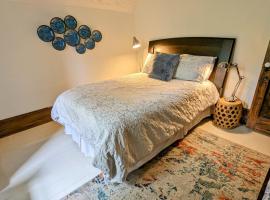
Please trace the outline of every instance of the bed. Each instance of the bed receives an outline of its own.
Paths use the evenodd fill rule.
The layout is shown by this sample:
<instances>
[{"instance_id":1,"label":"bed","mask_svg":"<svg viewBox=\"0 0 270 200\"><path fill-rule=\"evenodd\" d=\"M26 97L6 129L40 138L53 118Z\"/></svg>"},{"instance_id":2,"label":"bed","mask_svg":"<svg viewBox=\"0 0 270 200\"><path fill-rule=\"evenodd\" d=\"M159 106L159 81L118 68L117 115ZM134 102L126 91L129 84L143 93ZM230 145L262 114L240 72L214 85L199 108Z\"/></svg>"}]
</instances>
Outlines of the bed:
<instances>
[{"instance_id":1,"label":"bed","mask_svg":"<svg viewBox=\"0 0 270 200\"><path fill-rule=\"evenodd\" d=\"M64 125L66 133L71 135L72 139L80 146L81 150L84 154L92 157L92 164L103 172L107 180L114 182L121 182L125 181L128 174L150 160L162 150L177 140L183 138L188 132L193 127L203 119L211 114L211 108L217 101L223 90L227 72L227 68L220 68L216 65L208 81L198 82L179 80L174 79L168 82L153 79L144 73L136 73L119 78L80 86L71 89L61 94L56 100L52 110L52 118L56 121ZM213 56L218 58L216 64L223 62L229 62L231 58L235 40L228 38L175 38L171 39L156 40L149 42L149 52L159 51L159 52Z\"/></svg>"}]
</instances>

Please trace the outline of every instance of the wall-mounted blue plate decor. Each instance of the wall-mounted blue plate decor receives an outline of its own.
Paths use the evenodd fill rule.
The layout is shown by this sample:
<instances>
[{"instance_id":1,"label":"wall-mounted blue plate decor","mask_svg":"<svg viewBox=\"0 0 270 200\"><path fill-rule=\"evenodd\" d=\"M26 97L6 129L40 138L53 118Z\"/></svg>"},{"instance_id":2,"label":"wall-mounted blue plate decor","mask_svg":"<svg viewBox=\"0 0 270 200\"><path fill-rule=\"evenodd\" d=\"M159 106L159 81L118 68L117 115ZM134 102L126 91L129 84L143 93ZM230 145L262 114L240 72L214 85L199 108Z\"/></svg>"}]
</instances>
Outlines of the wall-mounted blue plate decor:
<instances>
[{"instance_id":1,"label":"wall-mounted blue plate decor","mask_svg":"<svg viewBox=\"0 0 270 200\"><path fill-rule=\"evenodd\" d=\"M38 27L37 32L38 36L42 41L46 42L50 42L55 50L61 51L65 49L67 44L70 46L75 47L76 51L80 54L84 54L87 49L91 50L95 48L97 44L96 42L99 42L104 38L99 30L92 31L88 25L77 26L77 21L72 15L67 15L64 19L59 17L55 17L50 20L50 26L42 25Z\"/></svg>"},{"instance_id":2,"label":"wall-mounted blue plate decor","mask_svg":"<svg viewBox=\"0 0 270 200\"><path fill-rule=\"evenodd\" d=\"M96 30L93 31L91 36L94 41L96 42L100 42L102 39L102 35L100 31Z\"/></svg>"},{"instance_id":3,"label":"wall-mounted blue plate decor","mask_svg":"<svg viewBox=\"0 0 270 200\"><path fill-rule=\"evenodd\" d=\"M88 38L89 36L90 38L91 32L90 28L86 25L81 25L78 30L79 36L84 39Z\"/></svg>"},{"instance_id":4,"label":"wall-mounted blue plate decor","mask_svg":"<svg viewBox=\"0 0 270 200\"><path fill-rule=\"evenodd\" d=\"M84 43L87 49L91 49L90 50L95 48L95 41L91 38L87 38Z\"/></svg>"},{"instance_id":5,"label":"wall-mounted blue plate decor","mask_svg":"<svg viewBox=\"0 0 270 200\"><path fill-rule=\"evenodd\" d=\"M64 21L68 29L75 29L77 27L77 23L76 19L72 16L71 15L67 15L64 19Z\"/></svg>"},{"instance_id":6,"label":"wall-mounted blue plate decor","mask_svg":"<svg viewBox=\"0 0 270 200\"><path fill-rule=\"evenodd\" d=\"M61 51L65 49L66 45L66 43L64 39L60 37L57 37L53 40L52 45L54 48L55 49L59 51Z\"/></svg>"},{"instance_id":7,"label":"wall-mounted blue plate decor","mask_svg":"<svg viewBox=\"0 0 270 200\"><path fill-rule=\"evenodd\" d=\"M80 42L80 38L78 33L76 32L78 31L72 30L67 30L64 35L64 39L67 44L71 46L77 46Z\"/></svg>"},{"instance_id":8,"label":"wall-mounted blue plate decor","mask_svg":"<svg viewBox=\"0 0 270 200\"><path fill-rule=\"evenodd\" d=\"M53 17L55 18L52 18L50 22L50 26L53 30L54 32L60 34L64 33L66 29L65 24L65 23L62 19L58 17Z\"/></svg>"},{"instance_id":9,"label":"wall-mounted blue plate decor","mask_svg":"<svg viewBox=\"0 0 270 200\"><path fill-rule=\"evenodd\" d=\"M86 48L84 44L80 44L76 46L76 51L80 54L84 54L86 50Z\"/></svg>"},{"instance_id":10,"label":"wall-mounted blue plate decor","mask_svg":"<svg viewBox=\"0 0 270 200\"><path fill-rule=\"evenodd\" d=\"M50 42L54 40L55 36L54 32L53 31L49 26L45 25L42 25L38 27L37 32L38 35L41 40L45 42Z\"/></svg>"}]
</instances>

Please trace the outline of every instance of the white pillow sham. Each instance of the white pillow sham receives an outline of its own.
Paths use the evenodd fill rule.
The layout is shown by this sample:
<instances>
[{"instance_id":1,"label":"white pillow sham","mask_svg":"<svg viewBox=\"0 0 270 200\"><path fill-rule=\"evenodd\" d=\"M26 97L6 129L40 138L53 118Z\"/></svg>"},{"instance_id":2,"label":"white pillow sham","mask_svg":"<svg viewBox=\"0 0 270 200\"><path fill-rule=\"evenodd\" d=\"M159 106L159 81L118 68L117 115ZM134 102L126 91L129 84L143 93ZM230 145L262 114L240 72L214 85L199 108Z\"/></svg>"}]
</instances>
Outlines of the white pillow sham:
<instances>
[{"instance_id":1,"label":"white pillow sham","mask_svg":"<svg viewBox=\"0 0 270 200\"><path fill-rule=\"evenodd\" d=\"M194 81L201 82L209 79L210 76L213 70L214 65L215 63L216 57L203 56L199 56L186 54L182 54L181 56L180 54L180 61L175 74L174 78L184 80Z\"/></svg>"},{"instance_id":2,"label":"white pillow sham","mask_svg":"<svg viewBox=\"0 0 270 200\"><path fill-rule=\"evenodd\" d=\"M148 53L146 58L144 64L142 71L143 72L149 74L153 71L153 70L154 54L150 53Z\"/></svg>"}]
</instances>

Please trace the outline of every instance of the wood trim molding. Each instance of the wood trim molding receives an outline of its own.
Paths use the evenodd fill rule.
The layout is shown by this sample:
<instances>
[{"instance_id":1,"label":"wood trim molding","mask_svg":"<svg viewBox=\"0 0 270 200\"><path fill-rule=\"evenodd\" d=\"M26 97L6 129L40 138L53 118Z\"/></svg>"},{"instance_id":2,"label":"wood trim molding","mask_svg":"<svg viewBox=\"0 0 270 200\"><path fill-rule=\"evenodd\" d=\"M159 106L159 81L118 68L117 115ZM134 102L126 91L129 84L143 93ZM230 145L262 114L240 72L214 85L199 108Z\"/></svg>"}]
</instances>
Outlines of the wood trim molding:
<instances>
[{"instance_id":1,"label":"wood trim molding","mask_svg":"<svg viewBox=\"0 0 270 200\"><path fill-rule=\"evenodd\" d=\"M270 73L269 69L265 67L265 63L270 62L270 42L269 42L262 68L257 85L250 111L248 118L247 125L249 128L262 132L269 134L270 132L270 120L265 118L263 112L264 111L268 111L267 107L268 107L269 100L268 99L270 83ZM266 108L263 107L266 106Z\"/></svg>"},{"instance_id":2,"label":"wood trim molding","mask_svg":"<svg viewBox=\"0 0 270 200\"><path fill-rule=\"evenodd\" d=\"M0 121L0 138L11 135L12 134L32 128L51 121L51 111L52 107L48 107L46 108L45 108L27 113L9 118L1 120Z\"/></svg>"}]
</instances>

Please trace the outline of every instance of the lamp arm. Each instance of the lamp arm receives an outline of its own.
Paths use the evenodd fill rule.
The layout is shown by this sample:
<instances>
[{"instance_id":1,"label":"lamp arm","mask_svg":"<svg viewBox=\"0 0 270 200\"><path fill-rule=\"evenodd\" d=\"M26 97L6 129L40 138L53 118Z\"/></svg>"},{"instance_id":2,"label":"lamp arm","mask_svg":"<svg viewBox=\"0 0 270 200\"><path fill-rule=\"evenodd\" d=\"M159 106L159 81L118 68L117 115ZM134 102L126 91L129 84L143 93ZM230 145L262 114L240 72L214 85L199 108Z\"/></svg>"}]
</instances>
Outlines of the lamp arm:
<instances>
[{"instance_id":1,"label":"lamp arm","mask_svg":"<svg viewBox=\"0 0 270 200\"><path fill-rule=\"evenodd\" d=\"M242 77L239 70L238 65L235 63L231 65L231 66L236 68L239 79L242 79Z\"/></svg>"},{"instance_id":2,"label":"lamp arm","mask_svg":"<svg viewBox=\"0 0 270 200\"><path fill-rule=\"evenodd\" d=\"M232 94L231 97L232 100L236 100L237 99L236 94L237 91L239 87L241 82L242 82L243 79L239 79L239 80L236 85Z\"/></svg>"},{"instance_id":3,"label":"lamp arm","mask_svg":"<svg viewBox=\"0 0 270 200\"><path fill-rule=\"evenodd\" d=\"M235 67L237 72L238 77L239 79L233 91L232 95L228 98L226 99L229 101L235 101L237 100L236 93L242 81L245 77L243 76L241 76L238 66L238 64L236 63L232 63L234 64L229 64L229 68Z\"/></svg>"}]
</instances>

